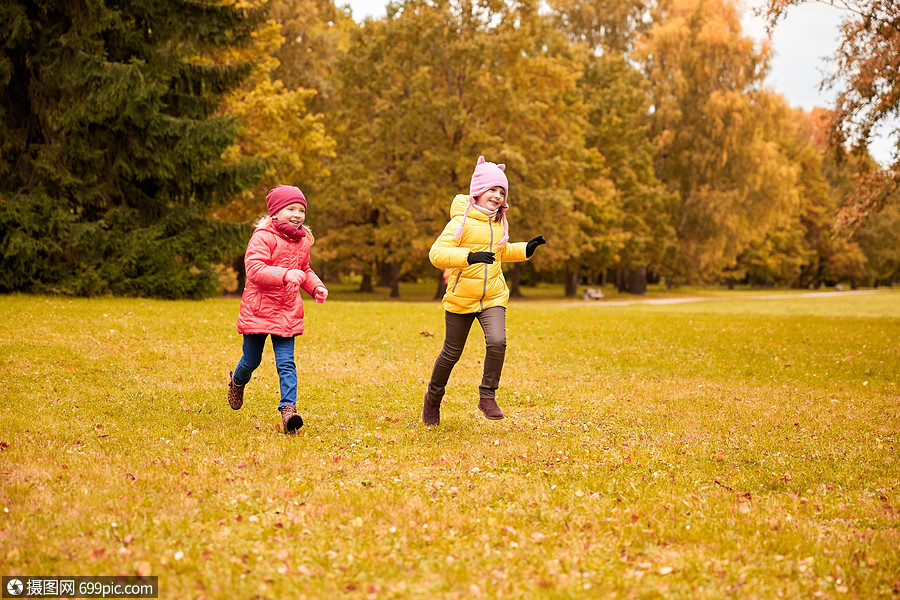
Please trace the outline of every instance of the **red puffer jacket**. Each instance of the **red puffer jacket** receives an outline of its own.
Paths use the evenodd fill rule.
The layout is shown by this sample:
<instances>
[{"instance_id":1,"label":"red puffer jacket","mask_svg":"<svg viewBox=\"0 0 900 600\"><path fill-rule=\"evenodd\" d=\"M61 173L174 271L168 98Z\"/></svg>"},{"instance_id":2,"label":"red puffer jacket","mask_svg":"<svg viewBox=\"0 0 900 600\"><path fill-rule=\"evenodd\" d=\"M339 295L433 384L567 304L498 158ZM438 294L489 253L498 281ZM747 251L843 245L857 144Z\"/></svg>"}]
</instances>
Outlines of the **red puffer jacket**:
<instances>
[{"instance_id":1,"label":"red puffer jacket","mask_svg":"<svg viewBox=\"0 0 900 600\"><path fill-rule=\"evenodd\" d=\"M249 241L244 261L247 279L241 302L237 328L241 334L267 333L283 337L294 337L304 332L304 305L297 287L284 285L284 277L289 269L302 269L307 277L300 287L310 295L323 283L309 266L311 240L306 236L295 242L276 230L271 223L256 230Z\"/></svg>"}]
</instances>

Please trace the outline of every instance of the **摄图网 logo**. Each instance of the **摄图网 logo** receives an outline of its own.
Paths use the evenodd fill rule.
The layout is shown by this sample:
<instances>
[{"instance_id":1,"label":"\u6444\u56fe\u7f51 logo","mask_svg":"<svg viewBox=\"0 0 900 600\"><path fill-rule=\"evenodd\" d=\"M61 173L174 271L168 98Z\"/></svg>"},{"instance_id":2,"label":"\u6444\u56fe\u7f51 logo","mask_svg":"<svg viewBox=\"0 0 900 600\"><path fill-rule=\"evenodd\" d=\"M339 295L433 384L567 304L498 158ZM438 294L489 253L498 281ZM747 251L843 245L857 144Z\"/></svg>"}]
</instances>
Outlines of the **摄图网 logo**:
<instances>
[{"instance_id":1,"label":"\u6444\u56fe\u7f51 logo","mask_svg":"<svg viewBox=\"0 0 900 600\"><path fill-rule=\"evenodd\" d=\"M7 584L7 591L10 595L14 596L18 596L23 592L24 588L22 581L15 579L11 579Z\"/></svg>"}]
</instances>

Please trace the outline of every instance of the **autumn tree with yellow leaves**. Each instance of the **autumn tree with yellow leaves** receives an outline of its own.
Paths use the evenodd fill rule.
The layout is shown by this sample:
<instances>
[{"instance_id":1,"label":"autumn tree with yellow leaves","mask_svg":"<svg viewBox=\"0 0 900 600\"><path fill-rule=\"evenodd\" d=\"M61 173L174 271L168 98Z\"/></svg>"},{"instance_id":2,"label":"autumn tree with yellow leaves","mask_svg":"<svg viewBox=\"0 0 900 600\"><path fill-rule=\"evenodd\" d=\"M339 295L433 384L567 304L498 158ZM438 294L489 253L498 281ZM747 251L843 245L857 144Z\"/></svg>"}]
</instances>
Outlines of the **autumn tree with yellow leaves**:
<instances>
[{"instance_id":1,"label":"autumn tree with yellow leaves","mask_svg":"<svg viewBox=\"0 0 900 600\"><path fill-rule=\"evenodd\" d=\"M824 0L828 4L837 8L842 16L838 50L833 58L836 69L821 84L838 92L834 107L830 141L837 160L846 155L864 155L854 177L852 195L841 208L835 223L835 235L851 239L867 217L898 201L900 197L900 17L900 3L896 0ZM884 168L865 159L866 148L879 128L883 128L895 144L892 164ZM794 7L803 4L809 0L768 0L765 11L770 30Z\"/></svg>"},{"instance_id":2,"label":"autumn tree with yellow leaves","mask_svg":"<svg viewBox=\"0 0 900 600\"><path fill-rule=\"evenodd\" d=\"M658 148L655 173L679 196L671 214L678 249L667 258L663 272L671 282L717 281L725 269L735 267L737 257L753 240L759 239L795 198L795 169L780 145L783 100L763 87L769 52L766 46L759 48L742 33L736 6L727 0L667 0L659 4L654 24L638 45L638 55L649 83L652 102L651 134Z\"/></svg>"},{"instance_id":3,"label":"autumn tree with yellow leaves","mask_svg":"<svg viewBox=\"0 0 900 600\"><path fill-rule=\"evenodd\" d=\"M584 146L585 109L576 88L580 66L551 39L556 32L545 28L534 6L441 1L432 3L415 0L392 6L386 18L363 23L339 66L334 110L329 119L339 146L331 166L332 176L325 192L330 199L328 229L322 238L330 259L363 275L363 291L386 269L395 296L399 276L437 274L427 261L427 250L448 219L450 203L455 194L468 192L469 178L479 155L506 165L510 180L509 219L513 240L544 234L550 241L536 268L550 268L572 259L587 243L584 206L604 203L604 187L592 169L599 157Z\"/></svg>"}]
</instances>

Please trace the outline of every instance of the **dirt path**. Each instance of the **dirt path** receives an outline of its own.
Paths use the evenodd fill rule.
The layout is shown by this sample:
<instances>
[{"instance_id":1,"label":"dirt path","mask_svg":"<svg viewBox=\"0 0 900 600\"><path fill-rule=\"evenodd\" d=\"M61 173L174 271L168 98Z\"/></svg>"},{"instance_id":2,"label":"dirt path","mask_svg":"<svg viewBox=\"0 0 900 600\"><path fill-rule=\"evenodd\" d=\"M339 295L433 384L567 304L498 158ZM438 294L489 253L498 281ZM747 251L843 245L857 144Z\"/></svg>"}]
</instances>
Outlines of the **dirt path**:
<instances>
[{"instance_id":1,"label":"dirt path","mask_svg":"<svg viewBox=\"0 0 900 600\"><path fill-rule=\"evenodd\" d=\"M666 305L697 302L746 300L762 300L829 297L853 295L864 295L888 292L885 290L857 290L850 291L814 292L787 294L748 295L730 296L700 297L656 298L625 300L605 300L570 302L570 305L617 306L642 304L655 305Z\"/></svg>"}]
</instances>

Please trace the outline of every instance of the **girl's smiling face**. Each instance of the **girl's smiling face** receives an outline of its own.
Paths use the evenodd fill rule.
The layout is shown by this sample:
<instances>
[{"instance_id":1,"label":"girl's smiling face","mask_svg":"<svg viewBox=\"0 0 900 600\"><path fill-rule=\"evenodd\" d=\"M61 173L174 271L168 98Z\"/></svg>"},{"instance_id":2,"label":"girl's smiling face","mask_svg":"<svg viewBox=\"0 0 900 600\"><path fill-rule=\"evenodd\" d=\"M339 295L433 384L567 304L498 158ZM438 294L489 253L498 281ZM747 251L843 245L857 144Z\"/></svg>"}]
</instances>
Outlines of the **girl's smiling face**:
<instances>
[{"instance_id":1,"label":"girl's smiling face","mask_svg":"<svg viewBox=\"0 0 900 600\"><path fill-rule=\"evenodd\" d=\"M505 198L505 193L502 187L496 186L487 190L475 199L475 205L494 211L498 209L504 204Z\"/></svg>"},{"instance_id":2,"label":"girl's smiling face","mask_svg":"<svg viewBox=\"0 0 900 600\"><path fill-rule=\"evenodd\" d=\"M293 203L281 209L273 215L273 218L285 222L290 223L299 229L305 221L306 209L302 203L296 202L298 203Z\"/></svg>"}]
</instances>

